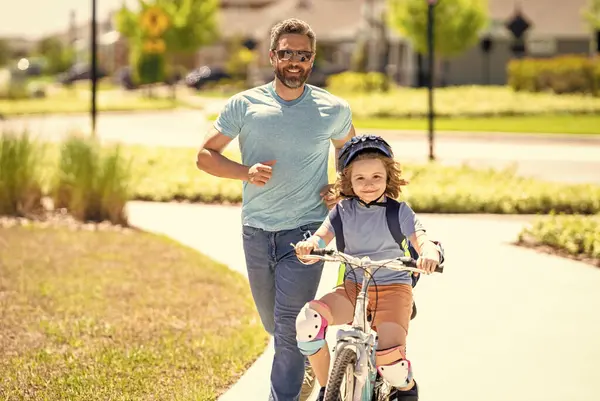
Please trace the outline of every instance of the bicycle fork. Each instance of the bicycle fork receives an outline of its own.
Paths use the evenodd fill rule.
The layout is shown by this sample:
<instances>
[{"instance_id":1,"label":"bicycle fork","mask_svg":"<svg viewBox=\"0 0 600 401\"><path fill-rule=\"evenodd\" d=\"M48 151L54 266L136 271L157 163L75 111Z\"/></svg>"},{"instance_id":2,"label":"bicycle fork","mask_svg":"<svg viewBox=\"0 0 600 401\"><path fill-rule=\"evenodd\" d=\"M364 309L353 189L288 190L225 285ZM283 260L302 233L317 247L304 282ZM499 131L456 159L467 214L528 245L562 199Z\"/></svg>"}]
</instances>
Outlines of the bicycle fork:
<instances>
[{"instance_id":1,"label":"bicycle fork","mask_svg":"<svg viewBox=\"0 0 600 401\"><path fill-rule=\"evenodd\" d=\"M350 330L339 330L338 335L336 351L338 353L344 348L352 348L357 357L354 374L355 378L354 382L353 401L371 401L372 399L376 375L375 359L376 339L374 335L365 333L352 329Z\"/></svg>"}]
</instances>

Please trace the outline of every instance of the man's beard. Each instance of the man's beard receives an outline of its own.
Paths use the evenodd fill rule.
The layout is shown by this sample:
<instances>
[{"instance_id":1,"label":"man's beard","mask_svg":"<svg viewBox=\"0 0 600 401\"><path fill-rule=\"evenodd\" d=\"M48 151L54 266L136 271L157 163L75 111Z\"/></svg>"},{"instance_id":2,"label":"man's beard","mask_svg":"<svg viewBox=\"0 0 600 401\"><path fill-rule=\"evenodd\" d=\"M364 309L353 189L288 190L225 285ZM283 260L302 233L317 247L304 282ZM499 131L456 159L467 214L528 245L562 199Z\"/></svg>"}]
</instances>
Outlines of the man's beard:
<instances>
[{"instance_id":1,"label":"man's beard","mask_svg":"<svg viewBox=\"0 0 600 401\"><path fill-rule=\"evenodd\" d=\"M305 69L301 67L297 66L288 66L284 68L275 68L275 73L278 79L287 87L291 89L296 89L301 87L307 80L312 70L312 68ZM286 70L295 69L299 70L300 74L291 74Z\"/></svg>"}]
</instances>

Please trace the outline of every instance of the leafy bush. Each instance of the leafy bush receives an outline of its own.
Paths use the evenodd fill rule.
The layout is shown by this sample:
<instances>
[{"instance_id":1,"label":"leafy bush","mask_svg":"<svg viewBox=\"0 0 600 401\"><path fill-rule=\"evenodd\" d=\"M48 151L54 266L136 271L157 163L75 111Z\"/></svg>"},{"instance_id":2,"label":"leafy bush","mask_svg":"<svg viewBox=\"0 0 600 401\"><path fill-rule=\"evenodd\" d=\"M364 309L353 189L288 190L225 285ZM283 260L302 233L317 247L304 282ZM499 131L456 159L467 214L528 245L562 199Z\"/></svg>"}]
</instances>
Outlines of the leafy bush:
<instances>
[{"instance_id":1,"label":"leafy bush","mask_svg":"<svg viewBox=\"0 0 600 401\"><path fill-rule=\"evenodd\" d=\"M53 149L39 164L50 170L59 164L59 176L49 185L57 206L66 207L79 218L96 220L105 219L111 215L111 221L119 220L114 216L121 216L125 202L130 199L164 202L181 201L208 203L239 203L242 199L242 186L239 181L218 178L198 170L195 164L197 148L165 148L125 145L118 148L101 148L94 142L73 137L59 149ZM514 170L485 170L468 167L450 167L432 163L424 165L403 165L404 175L411 183L403 189L402 199L407 200L416 212L443 213L545 214L552 212L570 214L594 214L600 212L600 186L589 184L571 185L547 182L517 176ZM239 151L227 150L224 155L236 161L241 162ZM333 160L329 161L329 177L332 181L335 177ZM124 160L135 160L135 164L129 164Z\"/></svg>"},{"instance_id":2,"label":"leafy bush","mask_svg":"<svg viewBox=\"0 0 600 401\"><path fill-rule=\"evenodd\" d=\"M130 197L129 189L130 179L130 166L121 153L120 146L106 147L102 148L99 143L91 139L72 136L64 142L60 151L58 171L52 191L55 207L60 208L66 208L75 218L85 221L102 221L107 220L116 224L126 224L125 206Z\"/></svg>"},{"instance_id":3,"label":"leafy bush","mask_svg":"<svg viewBox=\"0 0 600 401\"><path fill-rule=\"evenodd\" d=\"M328 78L326 84L329 91L341 93L372 93L387 92L390 88L391 84L389 79L386 74L375 72L360 73L352 72L344 72L342 73L333 75Z\"/></svg>"},{"instance_id":4,"label":"leafy bush","mask_svg":"<svg viewBox=\"0 0 600 401\"><path fill-rule=\"evenodd\" d=\"M27 82L24 77L16 77L12 76L10 72L6 71L4 72L6 73L0 72L0 99L7 100L14 100L25 99L29 98L29 92Z\"/></svg>"},{"instance_id":5,"label":"leafy bush","mask_svg":"<svg viewBox=\"0 0 600 401\"><path fill-rule=\"evenodd\" d=\"M521 244L534 245L545 245L557 250L571 255L595 259L600 266L600 215L588 216L575 215L571 216L555 215L537 219L531 226L523 229L519 236L518 242Z\"/></svg>"},{"instance_id":6,"label":"leafy bush","mask_svg":"<svg viewBox=\"0 0 600 401\"><path fill-rule=\"evenodd\" d=\"M507 67L509 84L515 91L526 91L533 92L550 91L557 94L578 93L591 94L595 96L600 96L600 61L584 56L567 55L548 59L532 59L512 60Z\"/></svg>"},{"instance_id":7,"label":"leafy bush","mask_svg":"<svg viewBox=\"0 0 600 401\"><path fill-rule=\"evenodd\" d=\"M14 132L0 132L0 215L24 216L35 211L41 207L42 189L42 171L40 162L44 155L44 147L32 140L28 133L25 131L18 134Z\"/></svg>"},{"instance_id":8,"label":"leafy bush","mask_svg":"<svg viewBox=\"0 0 600 401\"><path fill-rule=\"evenodd\" d=\"M404 190L403 198L418 212L453 213L531 214L552 212L590 214L600 211L600 185L565 185L518 177L513 170L483 170L467 167L448 167L435 164L422 165L408 165L404 167L406 177L412 181ZM197 170L194 162L197 149L190 148L165 149L136 146L127 148L128 155L137 161L132 172L134 177L133 197L137 199L159 201L184 200L194 202L242 202L241 182L235 180L221 179ZM229 151L226 156L240 162L239 152ZM333 160L330 160L330 179L334 178Z\"/></svg>"}]
</instances>

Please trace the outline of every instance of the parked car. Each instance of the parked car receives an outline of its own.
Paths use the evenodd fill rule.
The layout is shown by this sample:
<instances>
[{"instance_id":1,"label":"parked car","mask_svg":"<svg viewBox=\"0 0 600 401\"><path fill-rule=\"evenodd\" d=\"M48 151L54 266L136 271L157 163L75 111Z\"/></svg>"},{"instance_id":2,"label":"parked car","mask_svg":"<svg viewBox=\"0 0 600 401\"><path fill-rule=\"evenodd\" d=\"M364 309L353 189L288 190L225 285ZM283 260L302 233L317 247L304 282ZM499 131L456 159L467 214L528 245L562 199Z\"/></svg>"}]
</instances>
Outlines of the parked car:
<instances>
[{"instance_id":1,"label":"parked car","mask_svg":"<svg viewBox=\"0 0 600 401\"><path fill-rule=\"evenodd\" d=\"M216 82L222 79L232 79L231 75L226 72L224 68L218 67L211 67L205 65L194 70L187 75L185 79L186 86L191 88L200 89L205 85L210 82Z\"/></svg>"},{"instance_id":2,"label":"parked car","mask_svg":"<svg viewBox=\"0 0 600 401\"><path fill-rule=\"evenodd\" d=\"M76 81L82 80L86 80L91 79L92 72L90 65L82 63L78 63L73 65L70 69L63 73L58 75L57 81L63 84L71 84ZM107 75L105 71L98 67L96 71L96 75L97 79L105 78Z\"/></svg>"}]
</instances>

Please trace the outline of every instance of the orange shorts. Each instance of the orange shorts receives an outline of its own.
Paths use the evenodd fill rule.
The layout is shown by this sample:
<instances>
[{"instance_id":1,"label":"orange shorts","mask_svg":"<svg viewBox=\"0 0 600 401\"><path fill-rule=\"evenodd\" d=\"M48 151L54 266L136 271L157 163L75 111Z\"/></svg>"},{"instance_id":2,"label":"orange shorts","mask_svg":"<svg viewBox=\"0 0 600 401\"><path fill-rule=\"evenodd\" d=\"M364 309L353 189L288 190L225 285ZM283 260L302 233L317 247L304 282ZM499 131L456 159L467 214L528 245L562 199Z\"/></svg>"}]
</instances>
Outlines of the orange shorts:
<instances>
[{"instance_id":1,"label":"orange shorts","mask_svg":"<svg viewBox=\"0 0 600 401\"><path fill-rule=\"evenodd\" d=\"M408 284L375 285L370 284L368 291L369 304L367 309L372 318L371 327L378 333L380 349L406 344L406 338L408 331L413 301L412 286ZM362 285L346 279L343 285L338 286L331 292L318 299L327 306L331 314L329 324L331 325L352 324L356 302L356 297Z\"/></svg>"}]
</instances>

